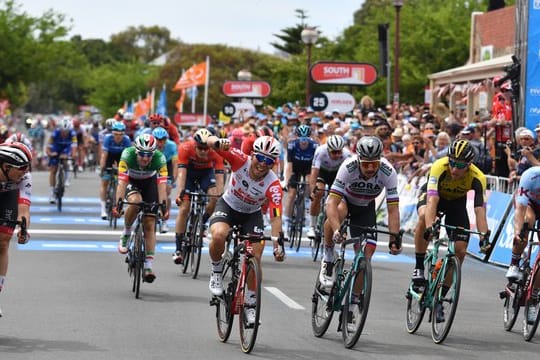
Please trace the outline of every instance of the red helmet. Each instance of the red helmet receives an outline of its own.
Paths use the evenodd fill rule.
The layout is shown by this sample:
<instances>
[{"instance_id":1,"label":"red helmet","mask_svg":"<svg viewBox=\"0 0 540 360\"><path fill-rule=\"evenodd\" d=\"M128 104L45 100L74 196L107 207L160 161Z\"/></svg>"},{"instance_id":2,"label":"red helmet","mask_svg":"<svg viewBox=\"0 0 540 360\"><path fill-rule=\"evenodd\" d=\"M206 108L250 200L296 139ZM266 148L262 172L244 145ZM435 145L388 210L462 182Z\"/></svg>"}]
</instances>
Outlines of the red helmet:
<instances>
[{"instance_id":1,"label":"red helmet","mask_svg":"<svg viewBox=\"0 0 540 360\"><path fill-rule=\"evenodd\" d=\"M156 113L151 115L150 114L149 121L152 122L156 122L156 121L163 125L164 121L164 117L161 115Z\"/></svg>"},{"instance_id":2,"label":"red helmet","mask_svg":"<svg viewBox=\"0 0 540 360\"><path fill-rule=\"evenodd\" d=\"M80 127L80 120L76 118L75 117L72 121L72 123L73 127L77 128Z\"/></svg>"}]
</instances>

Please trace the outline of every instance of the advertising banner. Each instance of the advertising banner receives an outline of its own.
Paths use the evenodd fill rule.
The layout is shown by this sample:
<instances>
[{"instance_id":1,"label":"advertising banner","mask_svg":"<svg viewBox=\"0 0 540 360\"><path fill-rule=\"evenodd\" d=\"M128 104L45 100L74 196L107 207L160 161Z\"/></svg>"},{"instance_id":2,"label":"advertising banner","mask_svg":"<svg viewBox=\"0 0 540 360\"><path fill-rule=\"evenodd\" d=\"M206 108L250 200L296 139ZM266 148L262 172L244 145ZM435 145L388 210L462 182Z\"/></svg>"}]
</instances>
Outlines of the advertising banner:
<instances>
[{"instance_id":1,"label":"advertising banner","mask_svg":"<svg viewBox=\"0 0 540 360\"><path fill-rule=\"evenodd\" d=\"M374 65L363 63L328 62L317 62L310 68L310 76L313 81L319 84L355 85L372 85L377 79L377 71Z\"/></svg>"},{"instance_id":2,"label":"advertising banner","mask_svg":"<svg viewBox=\"0 0 540 360\"><path fill-rule=\"evenodd\" d=\"M239 98L243 97L250 98L263 98L269 96L271 92L271 87L267 82L261 81L226 81L222 87L222 91L225 96Z\"/></svg>"},{"instance_id":3,"label":"advertising banner","mask_svg":"<svg viewBox=\"0 0 540 360\"><path fill-rule=\"evenodd\" d=\"M525 108L524 112L525 120L525 126L530 129L534 129L540 122L540 77L537 75L540 74L540 25L540 0L529 0L528 12L527 57L526 61L521 62L526 66L525 99Z\"/></svg>"}]
</instances>

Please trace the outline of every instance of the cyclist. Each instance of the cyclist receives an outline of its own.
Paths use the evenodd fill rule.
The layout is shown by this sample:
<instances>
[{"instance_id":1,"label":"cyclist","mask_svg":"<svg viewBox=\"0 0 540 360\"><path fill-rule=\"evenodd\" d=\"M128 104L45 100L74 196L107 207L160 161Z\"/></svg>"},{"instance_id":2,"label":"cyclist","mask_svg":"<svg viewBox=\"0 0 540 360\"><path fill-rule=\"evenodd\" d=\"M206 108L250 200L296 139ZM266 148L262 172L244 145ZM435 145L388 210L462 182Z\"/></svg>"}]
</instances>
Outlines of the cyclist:
<instances>
[{"instance_id":1,"label":"cyclist","mask_svg":"<svg viewBox=\"0 0 540 360\"><path fill-rule=\"evenodd\" d=\"M331 187L337 174L339 167L345 160L351 156L351 152L345 148L345 142L342 136L338 135L331 135L327 140L326 144L321 145L316 149L314 157L309 180L310 184L310 189L312 189L310 210L311 224L307 234L308 237L315 237L315 226L317 222L317 218L320 211L320 204L326 184Z\"/></svg>"},{"instance_id":2,"label":"cyclist","mask_svg":"<svg viewBox=\"0 0 540 360\"><path fill-rule=\"evenodd\" d=\"M81 125L79 118L74 118L72 122L73 130L76 134L77 138L77 171L82 172L83 170L83 164L86 157L87 150L86 139L87 135L85 129Z\"/></svg>"},{"instance_id":3,"label":"cyclist","mask_svg":"<svg viewBox=\"0 0 540 360\"><path fill-rule=\"evenodd\" d=\"M311 134L311 128L306 125L300 125L294 130L297 138L289 141L287 151L287 164L285 170L285 182L287 185L287 191L288 193L285 205L285 214L284 219L286 224L292 212L292 208L296 195L296 190L302 176L306 176L310 173L313 160L317 146L317 144L314 140L310 138Z\"/></svg>"},{"instance_id":4,"label":"cyclist","mask_svg":"<svg viewBox=\"0 0 540 360\"><path fill-rule=\"evenodd\" d=\"M155 249L156 237L155 232L156 216L159 210L162 219L168 219L168 214L166 210L166 194L167 170L165 157L157 148L156 139L150 134L142 134L136 138L132 146L123 150L119 163L118 176L118 185L116 195L119 203L125 198L130 202L159 202L160 206L155 208L149 213L145 214L143 223L145 238L145 260L143 273L144 281L150 283L154 281L157 275L152 271ZM131 231L131 227L140 209L135 205L128 205L125 214L124 229L119 242L118 249L119 253L126 254L128 250L127 245ZM119 217L121 212L121 203L113 211L114 216Z\"/></svg>"},{"instance_id":5,"label":"cyclist","mask_svg":"<svg viewBox=\"0 0 540 360\"><path fill-rule=\"evenodd\" d=\"M117 114L123 122L126 127L126 133L132 141L135 139L135 133L139 130L139 126L138 122L134 120L134 114L131 112L127 112L127 111L120 115L120 113Z\"/></svg>"},{"instance_id":6,"label":"cyclist","mask_svg":"<svg viewBox=\"0 0 540 360\"><path fill-rule=\"evenodd\" d=\"M174 141L170 140L168 132L163 127L157 127L152 131L152 135L156 138L158 150L162 152L166 159L168 175L167 186L166 188L167 192L167 212L170 212L171 203L170 198L171 191L175 184L178 172L177 162L178 160L178 152L177 145ZM161 233L168 233L168 224L164 221L161 225Z\"/></svg>"},{"instance_id":7,"label":"cyclist","mask_svg":"<svg viewBox=\"0 0 540 360\"><path fill-rule=\"evenodd\" d=\"M399 198L397 188L397 173L388 160L381 157L383 146L382 141L374 136L365 136L359 139L356 146L356 157L352 156L345 160L340 166L332 186L326 203L327 219L324 225L324 232L325 250L321 265L319 280L323 288L330 289L335 281L334 264L334 243L343 241L343 236L339 231L344 218L349 217L351 226L349 230L352 237L361 235L355 226L376 227L376 218L375 199L385 188L388 214L388 227L390 232L398 233L400 227ZM376 249L377 241L376 235L374 239L368 239L365 248L365 256L369 262ZM400 240L390 236L389 247L392 254L396 255L401 252L401 245Z\"/></svg>"},{"instance_id":8,"label":"cyclist","mask_svg":"<svg viewBox=\"0 0 540 360\"><path fill-rule=\"evenodd\" d=\"M454 226L460 226L468 229L470 224L466 208L468 190L474 190L474 209L477 229L484 234L488 231L485 205L486 177L472 162L475 158L476 152L468 140L461 139L453 142L448 149L448 155L434 162L429 172L427 183L422 187L417 205L418 219L414 235L415 239L415 249L416 265L413 271L412 279L415 284L420 285L425 284L424 269L424 261L428 244L433 234L432 226L436 219L438 211L446 214L445 223ZM460 232L454 232L456 257L463 263L470 235ZM444 318L443 308L439 307L436 311L437 321L442 322ZM483 242L483 236L479 241Z\"/></svg>"},{"instance_id":9,"label":"cyclist","mask_svg":"<svg viewBox=\"0 0 540 360\"><path fill-rule=\"evenodd\" d=\"M5 285L8 266L8 257L9 243L14 231L15 225L4 221L15 221L25 217L29 227L30 215L29 209L31 204L32 180L29 170L32 159L31 151L23 144L18 142L0 144L0 202L2 205L0 208L1 217L0 224L0 293ZM29 238L24 239L19 231L19 243L25 243Z\"/></svg>"},{"instance_id":10,"label":"cyclist","mask_svg":"<svg viewBox=\"0 0 540 360\"><path fill-rule=\"evenodd\" d=\"M173 256L173 262L178 265L183 263L182 247L185 235L187 219L190 207L190 196L185 192L197 192L197 183L202 191L212 196L209 198L207 206L203 215L203 223L207 222L214 210L217 200L217 195L223 194L224 180L224 169L223 158L207 145L207 141L211 134L207 129L200 129L195 132L193 140L182 143L179 149L177 187L178 185L178 194L176 200L179 207L179 211L176 220L175 228L176 234L176 250Z\"/></svg>"},{"instance_id":11,"label":"cyclist","mask_svg":"<svg viewBox=\"0 0 540 360\"><path fill-rule=\"evenodd\" d=\"M264 136L257 138L253 146L253 154L249 156L232 147L230 141L212 136L206 141L209 147L219 148L217 153L230 163L232 171L230 183L222 197L218 201L215 211L210 220L210 230L212 237L209 246L212 270L209 286L211 293L216 296L220 296L223 292L221 273L223 268L222 255L225 249L226 238L232 225L242 225L241 232L245 234L262 234L264 227L261 206L265 201L269 202L271 233L274 250L274 257L276 261L283 261L284 254L279 246L279 238L282 234L281 208L282 191L278 176L271 170L282 149L279 143L274 137ZM261 257L264 248L264 243L254 243L252 252L260 265ZM246 314L247 322L253 324L255 319L255 309L246 307ZM254 291L248 290L245 295L245 302L252 305L256 300ZM252 285L248 277L248 287L252 289Z\"/></svg>"},{"instance_id":12,"label":"cyclist","mask_svg":"<svg viewBox=\"0 0 540 360\"><path fill-rule=\"evenodd\" d=\"M122 122L114 121L111 127L112 133L105 136L103 141L100 162L99 162L101 178L100 196L101 204L101 217L103 220L107 219L106 202L107 192L107 188L111 179L112 174L105 169L110 168L115 164L118 165L123 150L131 146L131 142L129 138L125 133L125 126ZM116 198L111 200L116 201Z\"/></svg>"},{"instance_id":13,"label":"cyclist","mask_svg":"<svg viewBox=\"0 0 540 360\"><path fill-rule=\"evenodd\" d=\"M46 151L47 155L49 158L49 173L50 197L49 202L52 204L56 202L54 190L56 183L56 172L58 165L59 159L70 157L75 158L77 149L77 137L75 132L72 128L72 122L70 116L64 116L61 120L58 128L54 130L49 139ZM65 185L68 186L69 182L69 173L66 166Z\"/></svg>"},{"instance_id":14,"label":"cyclist","mask_svg":"<svg viewBox=\"0 0 540 360\"><path fill-rule=\"evenodd\" d=\"M17 133L14 133L6 139L6 143L11 143L16 142L24 144L32 153L33 149L32 142L27 136L20 132L15 132Z\"/></svg>"},{"instance_id":15,"label":"cyclist","mask_svg":"<svg viewBox=\"0 0 540 360\"><path fill-rule=\"evenodd\" d=\"M524 223L527 223L529 229L533 228L536 220L540 215L540 167L535 166L526 170L521 176L514 200L514 235L511 260L506 276L509 281L520 281L523 275L519 268L519 262L523 251L527 244L528 235L521 233Z\"/></svg>"}]
</instances>

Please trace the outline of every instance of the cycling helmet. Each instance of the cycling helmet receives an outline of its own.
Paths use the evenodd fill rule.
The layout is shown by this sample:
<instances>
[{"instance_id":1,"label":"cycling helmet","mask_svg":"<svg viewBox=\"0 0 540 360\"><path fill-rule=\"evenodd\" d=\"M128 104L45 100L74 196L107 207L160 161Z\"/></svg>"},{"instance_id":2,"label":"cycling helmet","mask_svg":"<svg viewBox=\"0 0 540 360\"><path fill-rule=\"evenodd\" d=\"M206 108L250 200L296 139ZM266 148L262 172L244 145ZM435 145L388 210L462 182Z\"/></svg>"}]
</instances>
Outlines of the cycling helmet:
<instances>
[{"instance_id":1,"label":"cycling helmet","mask_svg":"<svg viewBox=\"0 0 540 360\"><path fill-rule=\"evenodd\" d=\"M471 162L475 156L475 152L472 145L468 141L464 139L460 139L455 141L449 146L447 154L449 158L460 161L467 162Z\"/></svg>"},{"instance_id":2,"label":"cycling helmet","mask_svg":"<svg viewBox=\"0 0 540 360\"><path fill-rule=\"evenodd\" d=\"M17 167L25 166L30 164L32 160L32 156L31 152L28 147L23 144L19 142L14 142L10 143L6 143L0 144L0 161L11 165Z\"/></svg>"},{"instance_id":3,"label":"cycling helmet","mask_svg":"<svg viewBox=\"0 0 540 360\"><path fill-rule=\"evenodd\" d=\"M113 125L118 121L113 118L110 118L105 121L105 125L107 129L111 130ZM120 122L119 120L118 122Z\"/></svg>"},{"instance_id":4,"label":"cycling helmet","mask_svg":"<svg viewBox=\"0 0 540 360\"><path fill-rule=\"evenodd\" d=\"M155 151L157 146L155 137L152 135L147 133L145 134L138 135L134 142L134 145L137 151L144 152L153 152Z\"/></svg>"},{"instance_id":5,"label":"cycling helmet","mask_svg":"<svg viewBox=\"0 0 540 360\"><path fill-rule=\"evenodd\" d=\"M377 137L373 136L364 136L358 140L356 150L357 155L363 160L379 160L383 149L383 145L381 140Z\"/></svg>"},{"instance_id":6,"label":"cycling helmet","mask_svg":"<svg viewBox=\"0 0 540 360\"><path fill-rule=\"evenodd\" d=\"M169 137L168 133L164 128L160 127L155 127L157 128L153 129L152 134L157 140L167 139Z\"/></svg>"},{"instance_id":7,"label":"cycling helmet","mask_svg":"<svg viewBox=\"0 0 540 360\"><path fill-rule=\"evenodd\" d=\"M197 130L193 137L196 143L203 145L206 145L208 139L211 135L210 131L209 131L206 129L200 129L198 130Z\"/></svg>"},{"instance_id":8,"label":"cycling helmet","mask_svg":"<svg viewBox=\"0 0 540 360\"><path fill-rule=\"evenodd\" d=\"M131 112L125 112L123 115L123 119L128 120L133 120L134 118L134 114Z\"/></svg>"},{"instance_id":9,"label":"cycling helmet","mask_svg":"<svg viewBox=\"0 0 540 360\"><path fill-rule=\"evenodd\" d=\"M244 130L243 132L242 128L237 128L233 130L231 134L232 137L238 139L242 139L244 136Z\"/></svg>"},{"instance_id":10,"label":"cycling helmet","mask_svg":"<svg viewBox=\"0 0 540 360\"><path fill-rule=\"evenodd\" d=\"M273 131L267 126L261 126L257 131L257 135L258 137L263 136L273 136Z\"/></svg>"},{"instance_id":11,"label":"cycling helmet","mask_svg":"<svg viewBox=\"0 0 540 360\"><path fill-rule=\"evenodd\" d=\"M327 145L328 151L339 151L343 149L345 145L345 142L342 136L338 135L331 135L327 140Z\"/></svg>"},{"instance_id":12,"label":"cycling helmet","mask_svg":"<svg viewBox=\"0 0 540 360\"><path fill-rule=\"evenodd\" d=\"M63 130L70 130L72 127L72 121L70 117L69 116L64 116L60 122L60 129Z\"/></svg>"},{"instance_id":13,"label":"cycling helmet","mask_svg":"<svg viewBox=\"0 0 540 360\"><path fill-rule=\"evenodd\" d=\"M311 133L311 128L308 126L303 124L303 125L298 126L295 131L295 134L299 137L310 137Z\"/></svg>"},{"instance_id":14,"label":"cycling helmet","mask_svg":"<svg viewBox=\"0 0 540 360\"><path fill-rule=\"evenodd\" d=\"M220 129L218 132L217 136L220 138L227 138L228 136L228 134L226 130L224 129Z\"/></svg>"},{"instance_id":15,"label":"cycling helmet","mask_svg":"<svg viewBox=\"0 0 540 360\"><path fill-rule=\"evenodd\" d=\"M111 127L110 127L112 131L123 132L126 130L126 126L121 122L119 121L115 121L112 119L113 121ZM110 118L109 120L111 120Z\"/></svg>"},{"instance_id":16,"label":"cycling helmet","mask_svg":"<svg viewBox=\"0 0 540 360\"><path fill-rule=\"evenodd\" d=\"M161 125L164 121L164 117L161 115L156 113L151 115L150 114L149 121L152 122L156 122L156 121L160 123Z\"/></svg>"},{"instance_id":17,"label":"cycling helmet","mask_svg":"<svg viewBox=\"0 0 540 360\"><path fill-rule=\"evenodd\" d=\"M6 142L13 143L13 142L17 142L25 144L27 143L31 143L29 139L22 133L20 132L18 132L13 134L6 139Z\"/></svg>"},{"instance_id":18,"label":"cycling helmet","mask_svg":"<svg viewBox=\"0 0 540 360\"><path fill-rule=\"evenodd\" d=\"M281 147L278 141L274 138L270 136L261 136L256 139L253 145L253 151L256 153L260 153L268 156L275 159L280 155L281 151Z\"/></svg>"}]
</instances>

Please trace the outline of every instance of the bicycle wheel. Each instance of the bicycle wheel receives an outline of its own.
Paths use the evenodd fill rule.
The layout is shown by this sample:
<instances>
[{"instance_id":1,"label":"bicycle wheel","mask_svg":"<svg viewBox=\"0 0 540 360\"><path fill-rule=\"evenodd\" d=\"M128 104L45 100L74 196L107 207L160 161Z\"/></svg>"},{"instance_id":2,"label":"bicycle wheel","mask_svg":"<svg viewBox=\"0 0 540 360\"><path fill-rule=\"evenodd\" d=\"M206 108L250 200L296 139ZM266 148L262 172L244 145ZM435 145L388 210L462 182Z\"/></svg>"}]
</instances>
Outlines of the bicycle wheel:
<instances>
[{"instance_id":1,"label":"bicycle wheel","mask_svg":"<svg viewBox=\"0 0 540 360\"><path fill-rule=\"evenodd\" d=\"M291 218L289 219L288 232L288 238L290 243L289 246L292 250L295 244L296 236L297 210L294 202L293 208L291 212Z\"/></svg>"},{"instance_id":2,"label":"bicycle wheel","mask_svg":"<svg viewBox=\"0 0 540 360\"><path fill-rule=\"evenodd\" d=\"M350 349L356 344L362 332L367 317L370 301L372 281L372 271L370 262L365 258L361 258L358 265L357 273L352 278L344 300L341 316L342 334L345 347ZM359 294L354 294L354 284L357 279L363 279L363 285Z\"/></svg>"},{"instance_id":3,"label":"bicycle wheel","mask_svg":"<svg viewBox=\"0 0 540 360\"><path fill-rule=\"evenodd\" d=\"M538 326L540 319L539 312L540 314L540 302L536 299L528 297L525 303L524 311L523 330L523 336L526 341L530 341L534 336ZM539 275L538 264L535 267L535 272L531 276L530 280L530 284L534 284L537 276ZM537 316L535 318L533 314L534 319L529 320L529 312L531 307L535 309L533 313Z\"/></svg>"},{"instance_id":4,"label":"bicycle wheel","mask_svg":"<svg viewBox=\"0 0 540 360\"><path fill-rule=\"evenodd\" d=\"M223 263L224 265L222 275L222 282L224 290L222 296L214 297L216 304L216 318L218 337L222 342L226 342L230 335L232 329L234 314L232 307L232 303L235 295L236 287L236 280L234 276L236 265L232 258L232 254L227 251L223 256Z\"/></svg>"},{"instance_id":5,"label":"bicycle wheel","mask_svg":"<svg viewBox=\"0 0 540 360\"><path fill-rule=\"evenodd\" d=\"M415 333L418 329L423 319L425 312L426 308L423 304L423 294L417 293L414 288L412 281L409 285L409 288L406 295L407 302L406 315L406 325L407 331L411 334Z\"/></svg>"},{"instance_id":6,"label":"bicycle wheel","mask_svg":"<svg viewBox=\"0 0 540 360\"><path fill-rule=\"evenodd\" d=\"M315 237L310 240L312 258L315 263L317 260L318 255L320 247L321 247L321 236L318 230L317 231Z\"/></svg>"},{"instance_id":7,"label":"bicycle wheel","mask_svg":"<svg viewBox=\"0 0 540 360\"><path fill-rule=\"evenodd\" d=\"M519 313L520 307L520 302L522 291L522 287L516 283L508 284L502 296L500 296L504 298L503 311L503 323L505 331L511 331L517 319Z\"/></svg>"},{"instance_id":8,"label":"bicycle wheel","mask_svg":"<svg viewBox=\"0 0 540 360\"><path fill-rule=\"evenodd\" d=\"M186 234L184 244L182 249L183 257L183 266L182 273L185 274L190 266L190 260L192 251L193 243L193 235L195 228L194 222L196 218L194 212L189 212L186 230Z\"/></svg>"},{"instance_id":9,"label":"bicycle wheel","mask_svg":"<svg viewBox=\"0 0 540 360\"><path fill-rule=\"evenodd\" d=\"M239 320L239 328L240 332L241 348L244 353L250 353L255 345L259 324L261 305L261 273L259 265L257 261L253 256L247 259L244 287L241 292L241 297L248 292L248 284L250 283L255 285L254 289L250 289L255 293L255 303L250 303L246 302L245 299L236 299L243 305L240 307ZM249 311L254 312L255 316L253 323L249 323L246 314ZM251 278L251 282L247 280Z\"/></svg>"},{"instance_id":10,"label":"bicycle wheel","mask_svg":"<svg viewBox=\"0 0 540 360\"><path fill-rule=\"evenodd\" d=\"M296 235L296 252L298 252L300 248L304 224L305 222L305 201L304 190L298 192L297 198L297 202L296 207L297 211L296 228L297 237Z\"/></svg>"},{"instance_id":11,"label":"bicycle wheel","mask_svg":"<svg viewBox=\"0 0 540 360\"><path fill-rule=\"evenodd\" d=\"M142 231L141 225L137 225L136 229L134 241L134 279L133 277L134 286L135 298L139 299L140 291L140 287L144 265L145 256L144 251L144 239Z\"/></svg>"},{"instance_id":12,"label":"bicycle wheel","mask_svg":"<svg viewBox=\"0 0 540 360\"><path fill-rule=\"evenodd\" d=\"M332 320L333 314L334 313L333 304L336 285L330 290L326 290L321 287L318 272L317 275L313 296L312 294L312 310L311 314L313 334L317 337L322 337L327 330ZM334 271L337 271L339 263L334 266Z\"/></svg>"},{"instance_id":13,"label":"bicycle wheel","mask_svg":"<svg viewBox=\"0 0 540 360\"><path fill-rule=\"evenodd\" d=\"M201 212L197 218L196 224L197 222L196 228L197 230L194 235L192 243L191 264L192 278L196 279L198 275L202 255L202 251L204 235L204 224L202 221L202 214Z\"/></svg>"},{"instance_id":14,"label":"bicycle wheel","mask_svg":"<svg viewBox=\"0 0 540 360\"><path fill-rule=\"evenodd\" d=\"M444 272L438 279L437 289L432 304L432 338L434 342L438 344L444 341L448 334L454 319L458 304L460 290L461 276L461 269L459 261L455 256L445 258L446 265L443 264ZM438 312L438 306L442 308L443 313Z\"/></svg>"},{"instance_id":15,"label":"bicycle wheel","mask_svg":"<svg viewBox=\"0 0 540 360\"><path fill-rule=\"evenodd\" d=\"M57 207L58 211L62 212L62 199L64 191L64 183L65 179L64 178L65 176L63 168L60 168L57 173L56 186L55 192L57 199Z\"/></svg>"}]
</instances>

